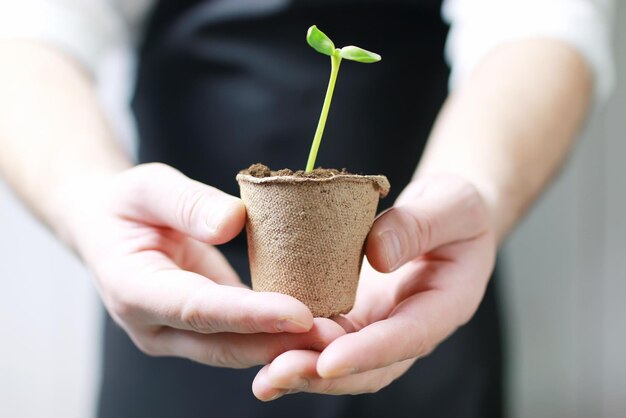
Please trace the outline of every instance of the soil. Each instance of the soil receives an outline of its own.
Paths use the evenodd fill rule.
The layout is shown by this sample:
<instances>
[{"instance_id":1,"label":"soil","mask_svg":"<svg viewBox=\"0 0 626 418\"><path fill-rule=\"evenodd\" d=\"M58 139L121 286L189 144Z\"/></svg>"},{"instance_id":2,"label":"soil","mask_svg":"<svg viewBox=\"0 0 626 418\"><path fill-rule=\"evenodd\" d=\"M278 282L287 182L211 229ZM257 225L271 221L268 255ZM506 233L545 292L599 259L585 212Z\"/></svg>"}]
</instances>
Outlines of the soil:
<instances>
[{"instance_id":1,"label":"soil","mask_svg":"<svg viewBox=\"0 0 626 418\"><path fill-rule=\"evenodd\" d=\"M278 176L289 176L305 178L329 178L338 175L352 175L344 167L340 170L336 169L316 168L312 171L307 173L303 170L294 171L286 168L280 170L274 171L265 165L257 163L244 170L240 171L240 174L246 174L258 178L262 178Z\"/></svg>"}]
</instances>

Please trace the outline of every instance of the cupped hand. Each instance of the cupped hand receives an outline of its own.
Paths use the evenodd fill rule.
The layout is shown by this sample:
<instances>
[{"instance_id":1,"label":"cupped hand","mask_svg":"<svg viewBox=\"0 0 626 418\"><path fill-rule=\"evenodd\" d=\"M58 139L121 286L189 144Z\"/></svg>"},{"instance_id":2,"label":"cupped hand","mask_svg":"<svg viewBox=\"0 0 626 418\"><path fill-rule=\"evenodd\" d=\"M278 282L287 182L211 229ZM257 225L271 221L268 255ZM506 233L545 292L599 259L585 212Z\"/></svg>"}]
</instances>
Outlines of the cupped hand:
<instances>
[{"instance_id":1,"label":"cupped hand","mask_svg":"<svg viewBox=\"0 0 626 418\"><path fill-rule=\"evenodd\" d=\"M321 353L305 349L290 350L282 354L260 370L253 383L253 391L260 400L273 400L285 394L303 391L338 395L375 392L388 385L404 373L418 358L426 356L459 327L469 321L479 306L495 263L496 242L485 204L477 190L469 183L458 177L445 175L423 178L412 183L403 192L392 209L378 217L367 239L366 250L368 261L364 263L355 305L352 312L335 319L346 331L326 347Z\"/></svg>"},{"instance_id":2,"label":"cupped hand","mask_svg":"<svg viewBox=\"0 0 626 418\"><path fill-rule=\"evenodd\" d=\"M107 310L141 350L150 355L184 357L209 365L239 368L268 363L281 353L295 349L321 350L331 341L344 333L343 329L331 320L313 318L307 307L294 298L276 293L256 293L245 286L220 252L213 245L229 241L239 233L245 224L245 207L241 201L216 189L192 180L172 168L162 164L141 165L96 183L89 182L74 192L76 204L66 210L66 215L73 227L73 241L77 250L95 274L98 288Z\"/></svg>"}]
</instances>

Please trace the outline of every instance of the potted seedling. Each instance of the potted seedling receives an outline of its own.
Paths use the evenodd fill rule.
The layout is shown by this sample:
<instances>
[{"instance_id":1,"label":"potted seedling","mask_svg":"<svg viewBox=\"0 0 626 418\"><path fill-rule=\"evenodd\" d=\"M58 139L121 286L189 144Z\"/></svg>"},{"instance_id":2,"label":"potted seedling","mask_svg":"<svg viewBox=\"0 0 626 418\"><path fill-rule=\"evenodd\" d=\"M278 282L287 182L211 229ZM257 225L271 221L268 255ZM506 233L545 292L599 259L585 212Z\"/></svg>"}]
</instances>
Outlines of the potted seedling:
<instances>
[{"instance_id":1,"label":"potted seedling","mask_svg":"<svg viewBox=\"0 0 626 418\"><path fill-rule=\"evenodd\" d=\"M326 317L348 312L353 307L363 256L364 243L374 219L379 199L389 192L389 184L386 177L378 175L357 175L334 169L313 169L329 111L340 64L343 59L366 63L376 62L382 59L379 55L355 46L336 48L331 40L314 25L307 31L307 41L313 49L331 58L331 74L321 114L305 170L293 172L287 169L272 171L264 165L256 164L238 174L237 179L248 216L246 226L253 290L279 292L293 296L307 305L315 316Z\"/></svg>"}]
</instances>

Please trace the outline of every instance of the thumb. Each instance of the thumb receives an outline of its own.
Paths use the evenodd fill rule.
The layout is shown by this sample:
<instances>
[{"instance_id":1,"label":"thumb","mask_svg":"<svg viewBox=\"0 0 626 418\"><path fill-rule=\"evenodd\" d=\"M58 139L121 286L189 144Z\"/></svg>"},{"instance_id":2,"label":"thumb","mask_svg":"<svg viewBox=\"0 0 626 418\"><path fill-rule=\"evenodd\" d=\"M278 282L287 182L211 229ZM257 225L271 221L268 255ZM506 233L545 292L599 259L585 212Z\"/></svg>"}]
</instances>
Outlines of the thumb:
<instances>
[{"instance_id":1,"label":"thumb","mask_svg":"<svg viewBox=\"0 0 626 418\"><path fill-rule=\"evenodd\" d=\"M191 179L172 167L158 163L151 163L137 166L120 174L118 192L115 196L114 206L119 215L150 224L171 228L188 235L197 240L214 245L221 244L234 238L242 229L245 223L246 215L245 207L242 201L217 189Z\"/></svg>"},{"instance_id":2,"label":"thumb","mask_svg":"<svg viewBox=\"0 0 626 418\"><path fill-rule=\"evenodd\" d=\"M375 269L382 272L394 271L405 263L445 245L473 238L487 231L488 227L488 213L484 202L477 190L472 184L458 177L446 175L420 179L409 185L404 191L393 208L381 214L376 220L368 236L366 244L366 252L368 260Z\"/></svg>"}]
</instances>

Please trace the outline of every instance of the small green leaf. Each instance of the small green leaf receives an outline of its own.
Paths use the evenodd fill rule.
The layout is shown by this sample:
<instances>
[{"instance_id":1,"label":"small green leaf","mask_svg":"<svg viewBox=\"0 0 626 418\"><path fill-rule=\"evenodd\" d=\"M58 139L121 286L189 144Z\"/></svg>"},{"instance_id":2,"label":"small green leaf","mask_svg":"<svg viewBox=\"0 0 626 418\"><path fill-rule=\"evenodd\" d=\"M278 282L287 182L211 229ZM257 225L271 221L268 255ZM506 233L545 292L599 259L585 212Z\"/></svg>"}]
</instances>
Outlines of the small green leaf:
<instances>
[{"instance_id":1,"label":"small green leaf","mask_svg":"<svg viewBox=\"0 0 626 418\"><path fill-rule=\"evenodd\" d=\"M334 44L327 35L326 35L315 26L317 25L313 25L308 29L306 38L309 45L318 52L327 55L332 56L335 50Z\"/></svg>"},{"instance_id":2,"label":"small green leaf","mask_svg":"<svg viewBox=\"0 0 626 418\"><path fill-rule=\"evenodd\" d=\"M347 46L342 48L341 48L339 53L342 58L363 63L370 63L377 62L381 60L381 56L373 52L354 46Z\"/></svg>"}]
</instances>

